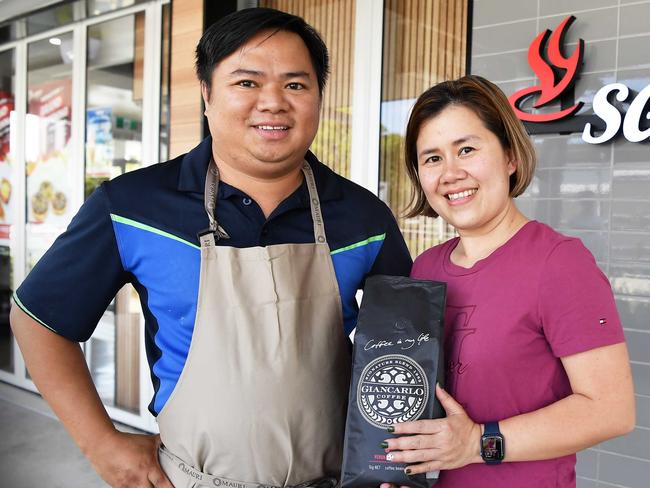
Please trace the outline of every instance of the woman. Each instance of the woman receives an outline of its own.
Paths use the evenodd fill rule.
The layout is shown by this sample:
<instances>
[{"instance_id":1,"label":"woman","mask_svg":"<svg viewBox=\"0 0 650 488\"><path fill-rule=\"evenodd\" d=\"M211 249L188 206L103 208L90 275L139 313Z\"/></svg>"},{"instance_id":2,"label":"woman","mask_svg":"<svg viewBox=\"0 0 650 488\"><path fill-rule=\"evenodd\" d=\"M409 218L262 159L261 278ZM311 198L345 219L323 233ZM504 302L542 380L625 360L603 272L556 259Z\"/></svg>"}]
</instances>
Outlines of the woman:
<instances>
[{"instance_id":1,"label":"woman","mask_svg":"<svg viewBox=\"0 0 650 488\"><path fill-rule=\"evenodd\" d=\"M442 470L437 488L462 487L575 487L575 452L632 430L635 422L633 388L627 350L609 282L580 240L559 234L542 223L530 220L517 209L513 199L524 192L532 178L536 160L533 145L500 89L480 76L468 76L432 87L418 98L410 118L405 141L408 173L416 189L409 215L439 216L456 228L460 236L430 249L417 258L412 271L412 277L447 282L446 339L447 380L446 391L437 386L436 395L447 412L447 418L402 423L389 430L395 434L384 444L389 462L409 463L408 474Z\"/></svg>"}]
</instances>

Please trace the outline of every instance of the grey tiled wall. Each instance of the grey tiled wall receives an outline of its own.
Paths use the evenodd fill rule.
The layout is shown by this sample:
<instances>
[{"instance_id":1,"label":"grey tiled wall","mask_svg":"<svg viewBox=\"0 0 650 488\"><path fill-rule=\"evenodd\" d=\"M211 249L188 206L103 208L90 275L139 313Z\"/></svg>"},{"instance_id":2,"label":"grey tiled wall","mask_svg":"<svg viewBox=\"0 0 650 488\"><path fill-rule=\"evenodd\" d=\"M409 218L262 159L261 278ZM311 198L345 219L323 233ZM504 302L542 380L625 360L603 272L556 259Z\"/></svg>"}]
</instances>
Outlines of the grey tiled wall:
<instances>
[{"instance_id":1,"label":"grey tiled wall","mask_svg":"<svg viewBox=\"0 0 650 488\"><path fill-rule=\"evenodd\" d=\"M612 283L627 338L635 384L637 411L636 427L632 434L605 442L578 454L578 488L615 487L650 488L650 143L632 143L619 139L612 143L592 145L583 142L580 134L533 136L540 161L537 172L529 190L516 201L526 215L549 224L563 233L580 237L593 253ZM586 103L581 113L591 113L591 101L596 91L605 84L621 82L637 92L650 83L650 0L474 0L471 71L495 82L509 95L522 88L537 84L527 61L528 45L538 33L547 28L553 29L569 14L577 17L567 36L567 51L571 53L579 37L585 40L585 61L576 87L575 98Z\"/></svg>"}]
</instances>

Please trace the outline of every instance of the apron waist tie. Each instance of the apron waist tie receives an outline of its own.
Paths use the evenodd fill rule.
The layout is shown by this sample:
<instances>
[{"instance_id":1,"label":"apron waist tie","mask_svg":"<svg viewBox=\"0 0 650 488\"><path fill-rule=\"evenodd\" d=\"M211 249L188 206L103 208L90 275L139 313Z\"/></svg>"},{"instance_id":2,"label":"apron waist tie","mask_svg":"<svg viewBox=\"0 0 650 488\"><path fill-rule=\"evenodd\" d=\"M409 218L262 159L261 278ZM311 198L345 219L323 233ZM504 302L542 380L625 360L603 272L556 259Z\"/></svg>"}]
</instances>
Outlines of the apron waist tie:
<instances>
[{"instance_id":1,"label":"apron waist tie","mask_svg":"<svg viewBox=\"0 0 650 488\"><path fill-rule=\"evenodd\" d=\"M159 454L166 456L169 460L173 462L174 467L196 482L206 486L229 488L334 488L338 486L337 478L332 477L323 477L308 481L295 485L290 485L280 486L261 483L249 482L240 481L218 476L204 473L187 464L185 461L173 454L162 445L159 447Z\"/></svg>"}]
</instances>

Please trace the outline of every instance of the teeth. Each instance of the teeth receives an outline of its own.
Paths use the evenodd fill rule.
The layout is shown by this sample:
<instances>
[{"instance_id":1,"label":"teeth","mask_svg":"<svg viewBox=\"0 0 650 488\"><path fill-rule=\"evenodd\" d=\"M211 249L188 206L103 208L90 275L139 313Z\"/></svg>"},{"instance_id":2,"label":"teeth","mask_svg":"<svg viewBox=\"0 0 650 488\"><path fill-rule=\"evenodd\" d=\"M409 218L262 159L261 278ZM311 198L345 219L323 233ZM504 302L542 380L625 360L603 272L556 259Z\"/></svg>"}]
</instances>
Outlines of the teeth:
<instances>
[{"instance_id":1,"label":"teeth","mask_svg":"<svg viewBox=\"0 0 650 488\"><path fill-rule=\"evenodd\" d=\"M458 199L468 197L476 193L477 189L470 189L472 190L468 190L456 193L451 193L447 195L448 199L452 201Z\"/></svg>"},{"instance_id":2,"label":"teeth","mask_svg":"<svg viewBox=\"0 0 650 488\"><path fill-rule=\"evenodd\" d=\"M256 126L256 127L263 130L286 130L289 128L286 126L272 126L264 125L263 125Z\"/></svg>"}]
</instances>

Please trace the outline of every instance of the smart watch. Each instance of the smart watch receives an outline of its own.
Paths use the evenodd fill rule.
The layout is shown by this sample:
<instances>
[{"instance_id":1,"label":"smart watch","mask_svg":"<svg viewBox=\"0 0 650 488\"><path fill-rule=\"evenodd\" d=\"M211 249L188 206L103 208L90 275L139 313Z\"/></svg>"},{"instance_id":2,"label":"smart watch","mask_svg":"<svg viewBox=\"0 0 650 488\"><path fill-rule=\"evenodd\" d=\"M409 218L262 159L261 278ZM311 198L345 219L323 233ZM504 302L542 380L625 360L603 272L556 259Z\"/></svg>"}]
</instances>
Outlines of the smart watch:
<instances>
[{"instance_id":1,"label":"smart watch","mask_svg":"<svg viewBox=\"0 0 650 488\"><path fill-rule=\"evenodd\" d=\"M484 426L484 432L481 438L480 449L481 456L485 463L492 465L500 464L503 460L505 456L505 440L499 429L499 425L498 422L486 422Z\"/></svg>"}]
</instances>

